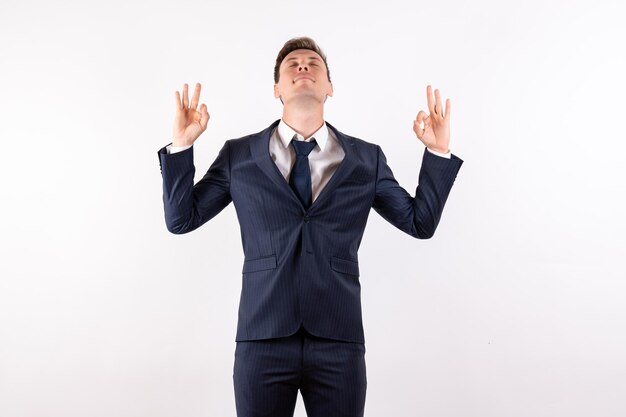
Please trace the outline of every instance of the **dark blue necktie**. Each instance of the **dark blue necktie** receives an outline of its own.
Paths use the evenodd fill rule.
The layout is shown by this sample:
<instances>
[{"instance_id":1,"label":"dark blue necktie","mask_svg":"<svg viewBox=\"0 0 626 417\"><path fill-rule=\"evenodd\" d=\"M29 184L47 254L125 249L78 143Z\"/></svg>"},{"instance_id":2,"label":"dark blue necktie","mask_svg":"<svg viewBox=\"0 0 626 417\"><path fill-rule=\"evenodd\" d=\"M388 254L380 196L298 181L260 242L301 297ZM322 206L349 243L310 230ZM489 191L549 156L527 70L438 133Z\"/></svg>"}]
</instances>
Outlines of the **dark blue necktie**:
<instances>
[{"instance_id":1,"label":"dark blue necktie","mask_svg":"<svg viewBox=\"0 0 626 417\"><path fill-rule=\"evenodd\" d=\"M308 157L309 153L313 150L316 144L314 139L308 142L295 140L295 135L291 142L296 152L296 161L292 169L290 176L289 183L292 188L306 209L310 207L312 200L311 176Z\"/></svg>"}]
</instances>

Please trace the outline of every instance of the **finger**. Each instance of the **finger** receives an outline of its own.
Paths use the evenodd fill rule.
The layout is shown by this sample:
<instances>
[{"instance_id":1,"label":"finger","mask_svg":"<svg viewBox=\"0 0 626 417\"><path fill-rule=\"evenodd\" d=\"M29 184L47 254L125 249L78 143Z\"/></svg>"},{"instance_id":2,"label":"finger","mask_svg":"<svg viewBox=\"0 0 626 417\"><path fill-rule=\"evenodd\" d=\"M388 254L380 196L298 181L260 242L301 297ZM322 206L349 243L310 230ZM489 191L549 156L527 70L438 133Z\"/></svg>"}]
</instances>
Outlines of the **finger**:
<instances>
[{"instance_id":1,"label":"finger","mask_svg":"<svg viewBox=\"0 0 626 417\"><path fill-rule=\"evenodd\" d=\"M436 99L435 112L439 115L443 115L442 110L443 110L440 93L438 89L435 89L435 95Z\"/></svg>"},{"instance_id":2,"label":"finger","mask_svg":"<svg viewBox=\"0 0 626 417\"><path fill-rule=\"evenodd\" d=\"M424 111L420 110L416 119L417 124L420 125L423 121L424 125L429 116Z\"/></svg>"},{"instance_id":3,"label":"finger","mask_svg":"<svg viewBox=\"0 0 626 417\"><path fill-rule=\"evenodd\" d=\"M194 93L191 104L191 109L196 109L199 101L200 92L201 88L200 83L196 83Z\"/></svg>"},{"instance_id":4,"label":"finger","mask_svg":"<svg viewBox=\"0 0 626 417\"><path fill-rule=\"evenodd\" d=\"M206 129L210 116L207 110L207 106L203 103L200 107L200 111L201 115L200 124L203 129Z\"/></svg>"},{"instance_id":5,"label":"finger","mask_svg":"<svg viewBox=\"0 0 626 417\"><path fill-rule=\"evenodd\" d=\"M430 128L431 122L430 116L426 116L428 117L424 118L423 123L424 126L423 127L424 131L428 130Z\"/></svg>"},{"instance_id":6,"label":"finger","mask_svg":"<svg viewBox=\"0 0 626 417\"><path fill-rule=\"evenodd\" d=\"M182 106L181 102L180 93L177 91L175 91L175 95L176 105L177 110L182 110Z\"/></svg>"},{"instance_id":7,"label":"finger","mask_svg":"<svg viewBox=\"0 0 626 417\"><path fill-rule=\"evenodd\" d=\"M451 102L449 98L446 101L445 116L443 116L447 119L451 118L450 117L451 106Z\"/></svg>"},{"instance_id":8,"label":"finger","mask_svg":"<svg viewBox=\"0 0 626 417\"><path fill-rule=\"evenodd\" d=\"M185 82L183 89L183 106L185 109L189 107L188 90L188 86Z\"/></svg>"},{"instance_id":9,"label":"finger","mask_svg":"<svg viewBox=\"0 0 626 417\"><path fill-rule=\"evenodd\" d=\"M420 123L415 120L414 119L413 128L413 129L419 139L421 139L423 136L424 131L423 130L420 126L419 124Z\"/></svg>"},{"instance_id":10,"label":"finger","mask_svg":"<svg viewBox=\"0 0 626 417\"><path fill-rule=\"evenodd\" d=\"M421 128L421 122L427 117L425 112L424 111L420 111L414 121L414 130L418 136L418 138L421 138L425 130Z\"/></svg>"},{"instance_id":11,"label":"finger","mask_svg":"<svg viewBox=\"0 0 626 417\"><path fill-rule=\"evenodd\" d=\"M428 85L427 88L427 101L429 110L431 114L434 114L435 113L434 104L434 100L432 94L432 89L430 85Z\"/></svg>"},{"instance_id":12,"label":"finger","mask_svg":"<svg viewBox=\"0 0 626 417\"><path fill-rule=\"evenodd\" d=\"M419 123L423 120L429 116L424 112L425 111L420 110L416 118L416 121Z\"/></svg>"}]
</instances>

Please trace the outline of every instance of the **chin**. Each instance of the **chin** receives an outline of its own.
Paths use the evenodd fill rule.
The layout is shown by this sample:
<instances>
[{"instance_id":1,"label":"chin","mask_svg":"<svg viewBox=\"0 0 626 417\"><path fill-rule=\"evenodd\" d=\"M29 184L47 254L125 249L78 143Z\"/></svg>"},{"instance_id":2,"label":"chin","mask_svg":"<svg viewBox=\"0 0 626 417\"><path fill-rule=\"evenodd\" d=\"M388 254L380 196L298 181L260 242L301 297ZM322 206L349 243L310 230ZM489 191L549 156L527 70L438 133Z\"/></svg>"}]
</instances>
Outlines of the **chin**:
<instances>
[{"instance_id":1,"label":"chin","mask_svg":"<svg viewBox=\"0 0 626 417\"><path fill-rule=\"evenodd\" d=\"M300 103L304 104L313 103L319 103L323 104L325 102L325 98L319 97L321 96L306 94L304 94L300 95L292 96L292 97L286 101L283 102L293 104Z\"/></svg>"}]
</instances>

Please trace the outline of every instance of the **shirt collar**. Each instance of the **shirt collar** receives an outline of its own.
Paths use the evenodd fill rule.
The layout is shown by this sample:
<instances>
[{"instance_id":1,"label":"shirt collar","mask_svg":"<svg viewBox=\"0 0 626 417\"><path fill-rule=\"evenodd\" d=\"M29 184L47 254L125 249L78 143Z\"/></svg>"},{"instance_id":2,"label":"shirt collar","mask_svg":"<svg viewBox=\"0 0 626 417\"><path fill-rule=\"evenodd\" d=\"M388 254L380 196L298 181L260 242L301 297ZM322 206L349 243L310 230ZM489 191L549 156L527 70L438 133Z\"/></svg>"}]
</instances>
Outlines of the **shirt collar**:
<instances>
[{"instance_id":1,"label":"shirt collar","mask_svg":"<svg viewBox=\"0 0 626 417\"><path fill-rule=\"evenodd\" d=\"M278 126L278 135L285 148L289 147L292 139L295 134L299 140L307 140L311 138L303 138L303 136L298 133L283 121L282 117ZM322 126L315 132L310 137L314 137L321 150L323 151L328 139L329 131L325 121Z\"/></svg>"}]
</instances>

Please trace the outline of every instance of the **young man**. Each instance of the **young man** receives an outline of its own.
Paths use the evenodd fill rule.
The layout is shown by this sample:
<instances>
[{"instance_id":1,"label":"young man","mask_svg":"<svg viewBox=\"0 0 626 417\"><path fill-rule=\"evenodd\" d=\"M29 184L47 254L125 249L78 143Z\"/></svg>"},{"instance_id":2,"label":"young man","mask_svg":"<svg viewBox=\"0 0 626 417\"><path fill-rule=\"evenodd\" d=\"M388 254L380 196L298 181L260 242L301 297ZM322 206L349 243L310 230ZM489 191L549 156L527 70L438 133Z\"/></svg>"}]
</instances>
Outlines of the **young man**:
<instances>
[{"instance_id":1,"label":"young man","mask_svg":"<svg viewBox=\"0 0 626 417\"><path fill-rule=\"evenodd\" d=\"M324 120L324 103L333 90L325 54L311 38L289 39L278 54L274 74L274 94L284 105L282 117L260 132L225 142L216 159L202 179L194 186L193 143L207 127L209 116L205 103L198 107L201 86L197 84L190 104L185 83L182 98L177 90L173 143L158 151L163 179L163 197L167 229L173 233L188 233L210 220L232 201L240 223L244 256L233 378L238 417L292 416L300 389L308 417L363 416L367 381L366 377L364 336L361 315L358 250L371 207L399 229L417 238L426 239L433 235L440 219L446 200L463 161L449 152L450 102L448 98L444 114L439 91L427 87L428 114L420 110L414 122L414 132L427 148L424 152L415 198L397 183L379 146L345 134Z\"/></svg>"}]
</instances>

